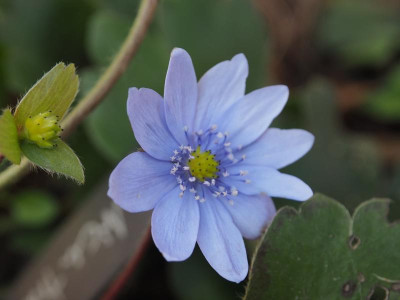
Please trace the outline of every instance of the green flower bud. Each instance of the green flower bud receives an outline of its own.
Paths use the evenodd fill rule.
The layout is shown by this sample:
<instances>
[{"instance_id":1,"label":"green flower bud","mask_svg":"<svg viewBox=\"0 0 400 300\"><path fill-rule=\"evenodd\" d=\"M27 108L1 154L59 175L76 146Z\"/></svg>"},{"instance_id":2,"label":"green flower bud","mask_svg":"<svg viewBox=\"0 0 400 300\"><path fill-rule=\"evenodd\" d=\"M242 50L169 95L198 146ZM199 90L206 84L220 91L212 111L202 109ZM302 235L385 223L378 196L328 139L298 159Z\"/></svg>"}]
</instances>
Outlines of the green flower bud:
<instances>
[{"instance_id":1,"label":"green flower bud","mask_svg":"<svg viewBox=\"0 0 400 300\"><path fill-rule=\"evenodd\" d=\"M56 141L59 137L58 135L62 128L58 124L58 116L51 115L51 111L47 111L49 112L40 113L35 116L30 116L26 119L24 127L24 138L25 138L42 148L52 148L56 145Z\"/></svg>"}]
</instances>

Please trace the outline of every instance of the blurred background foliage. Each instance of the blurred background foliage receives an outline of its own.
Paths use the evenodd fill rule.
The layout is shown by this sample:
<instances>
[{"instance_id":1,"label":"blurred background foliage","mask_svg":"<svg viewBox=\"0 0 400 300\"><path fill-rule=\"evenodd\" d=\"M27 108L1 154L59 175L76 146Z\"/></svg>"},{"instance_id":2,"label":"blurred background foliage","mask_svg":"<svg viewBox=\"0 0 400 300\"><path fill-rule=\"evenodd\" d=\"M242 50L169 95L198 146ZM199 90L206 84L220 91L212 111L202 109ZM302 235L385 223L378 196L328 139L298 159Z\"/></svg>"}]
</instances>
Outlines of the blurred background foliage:
<instances>
[{"instance_id":1,"label":"blurred background foliage","mask_svg":"<svg viewBox=\"0 0 400 300\"><path fill-rule=\"evenodd\" d=\"M86 198L110 172L119 160L139 147L134 138L125 109L128 87L150 87L162 94L165 74L172 47L184 47L191 55L199 78L209 67L242 51L248 59L250 67L247 91L275 83L288 84L291 90L289 104L273 125L284 128L304 128L316 135L315 146L306 157L284 170L301 178L317 191L338 199L351 210L362 201L375 196L392 198L391 219L400 219L400 0L292 0L192 0L163 0L160 4L155 20L137 56L102 104L70 138L70 143L85 165L87 184L77 187L70 181L51 177L38 170L0 194L0 298L31 258L41 251L59 225L84 202ZM138 0L0 0L0 107L11 106L48 70L59 61L76 63L81 79L80 98L88 91L113 57L128 31L138 7ZM166 263L152 245L138 271L120 297L180 299L232 299L243 294L243 286L231 284L219 277L206 262L198 250L184 263ZM291 201L276 199L277 206L298 204ZM256 242L248 242L249 249L253 249ZM4 169L8 163L2 162L0 169Z\"/></svg>"}]
</instances>

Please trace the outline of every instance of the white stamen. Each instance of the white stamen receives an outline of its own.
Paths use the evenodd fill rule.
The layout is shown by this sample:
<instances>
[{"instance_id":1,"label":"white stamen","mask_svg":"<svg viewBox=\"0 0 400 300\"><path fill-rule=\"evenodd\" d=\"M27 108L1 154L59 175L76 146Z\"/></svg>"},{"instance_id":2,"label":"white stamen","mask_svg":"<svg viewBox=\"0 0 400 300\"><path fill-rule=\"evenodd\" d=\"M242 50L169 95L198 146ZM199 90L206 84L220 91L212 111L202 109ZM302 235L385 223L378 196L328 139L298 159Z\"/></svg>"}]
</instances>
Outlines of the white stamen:
<instances>
[{"instance_id":1,"label":"white stamen","mask_svg":"<svg viewBox=\"0 0 400 300\"><path fill-rule=\"evenodd\" d=\"M175 174L178 169L176 166L173 166L170 172L170 174L175 175Z\"/></svg>"},{"instance_id":2,"label":"white stamen","mask_svg":"<svg viewBox=\"0 0 400 300\"><path fill-rule=\"evenodd\" d=\"M213 124L210 128L211 131L215 131L217 129L217 125L215 124Z\"/></svg>"},{"instance_id":3,"label":"white stamen","mask_svg":"<svg viewBox=\"0 0 400 300\"><path fill-rule=\"evenodd\" d=\"M194 200L200 200L200 196L198 195L197 194L194 198L196 199Z\"/></svg>"},{"instance_id":4,"label":"white stamen","mask_svg":"<svg viewBox=\"0 0 400 300\"><path fill-rule=\"evenodd\" d=\"M182 157L179 156L175 159L179 162L181 162L182 158Z\"/></svg>"},{"instance_id":5,"label":"white stamen","mask_svg":"<svg viewBox=\"0 0 400 300\"><path fill-rule=\"evenodd\" d=\"M240 176L244 176L248 174L248 171L246 170L240 170Z\"/></svg>"},{"instance_id":6,"label":"white stamen","mask_svg":"<svg viewBox=\"0 0 400 300\"><path fill-rule=\"evenodd\" d=\"M224 143L225 148L226 147L229 147L231 144L231 142L228 142Z\"/></svg>"},{"instance_id":7,"label":"white stamen","mask_svg":"<svg viewBox=\"0 0 400 300\"><path fill-rule=\"evenodd\" d=\"M189 181L192 182L193 182L197 179L194 177L189 177Z\"/></svg>"},{"instance_id":8,"label":"white stamen","mask_svg":"<svg viewBox=\"0 0 400 300\"><path fill-rule=\"evenodd\" d=\"M237 196L238 194L238 190L234 189L231 190L231 195L233 196Z\"/></svg>"},{"instance_id":9,"label":"white stamen","mask_svg":"<svg viewBox=\"0 0 400 300\"><path fill-rule=\"evenodd\" d=\"M183 181L182 180L180 176L178 176L177 179L176 179L178 184L182 184Z\"/></svg>"},{"instance_id":10,"label":"white stamen","mask_svg":"<svg viewBox=\"0 0 400 300\"><path fill-rule=\"evenodd\" d=\"M188 126L186 124L183 128L184 131L187 132L188 132Z\"/></svg>"},{"instance_id":11,"label":"white stamen","mask_svg":"<svg viewBox=\"0 0 400 300\"><path fill-rule=\"evenodd\" d=\"M200 136L203 134L203 130L200 130L195 133Z\"/></svg>"},{"instance_id":12,"label":"white stamen","mask_svg":"<svg viewBox=\"0 0 400 300\"><path fill-rule=\"evenodd\" d=\"M207 186L210 186L211 185L209 181L204 181L204 183L203 184Z\"/></svg>"},{"instance_id":13,"label":"white stamen","mask_svg":"<svg viewBox=\"0 0 400 300\"><path fill-rule=\"evenodd\" d=\"M228 134L230 133L226 131L224 134L226 136L230 135Z\"/></svg>"},{"instance_id":14,"label":"white stamen","mask_svg":"<svg viewBox=\"0 0 400 300\"><path fill-rule=\"evenodd\" d=\"M251 182L251 180L247 179L245 181L246 184L250 184Z\"/></svg>"},{"instance_id":15,"label":"white stamen","mask_svg":"<svg viewBox=\"0 0 400 300\"><path fill-rule=\"evenodd\" d=\"M170 159L171 161L175 161L176 157L177 156L171 156Z\"/></svg>"},{"instance_id":16,"label":"white stamen","mask_svg":"<svg viewBox=\"0 0 400 300\"><path fill-rule=\"evenodd\" d=\"M211 185L213 185L213 187L216 183L215 179L212 179L211 181Z\"/></svg>"},{"instance_id":17,"label":"white stamen","mask_svg":"<svg viewBox=\"0 0 400 300\"><path fill-rule=\"evenodd\" d=\"M193 148L190 146L186 146L185 148L188 152L189 153L193 152Z\"/></svg>"},{"instance_id":18,"label":"white stamen","mask_svg":"<svg viewBox=\"0 0 400 300\"><path fill-rule=\"evenodd\" d=\"M225 187L224 186L220 186L218 187L221 192L225 191Z\"/></svg>"},{"instance_id":19,"label":"white stamen","mask_svg":"<svg viewBox=\"0 0 400 300\"><path fill-rule=\"evenodd\" d=\"M174 155L178 155L179 153L179 151L175 150L173 151Z\"/></svg>"},{"instance_id":20,"label":"white stamen","mask_svg":"<svg viewBox=\"0 0 400 300\"><path fill-rule=\"evenodd\" d=\"M203 203L207 200L205 198L201 198L200 201L200 203Z\"/></svg>"},{"instance_id":21,"label":"white stamen","mask_svg":"<svg viewBox=\"0 0 400 300\"><path fill-rule=\"evenodd\" d=\"M223 138L224 136L222 132L219 132L217 135L218 138Z\"/></svg>"},{"instance_id":22,"label":"white stamen","mask_svg":"<svg viewBox=\"0 0 400 300\"><path fill-rule=\"evenodd\" d=\"M185 191L186 190L186 186L185 186L182 184L180 184L180 189L181 191Z\"/></svg>"},{"instance_id":23,"label":"white stamen","mask_svg":"<svg viewBox=\"0 0 400 300\"><path fill-rule=\"evenodd\" d=\"M196 193L196 189L195 188L191 188L188 190L192 193Z\"/></svg>"},{"instance_id":24,"label":"white stamen","mask_svg":"<svg viewBox=\"0 0 400 300\"><path fill-rule=\"evenodd\" d=\"M195 157L191 155L189 155L189 159L194 159Z\"/></svg>"},{"instance_id":25,"label":"white stamen","mask_svg":"<svg viewBox=\"0 0 400 300\"><path fill-rule=\"evenodd\" d=\"M215 191L213 195L215 197L221 196L220 195L221 193L217 191Z\"/></svg>"},{"instance_id":26,"label":"white stamen","mask_svg":"<svg viewBox=\"0 0 400 300\"><path fill-rule=\"evenodd\" d=\"M174 164L178 169L180 167L180 163L178 162L174 163Z\"/></svg>"},{"instance_id":27,"label":"white stamen","mask_svg":"<svg viewBox=\"0 0 400 300\"><path fill-rule=\"evenodd\" d=\"M180 150L183 150L185 148L183 147L185 146L181 145L179 146Z\"/></svg>"},{"instance_id":28,"label":"white stamen","mask_svg":"<svg viewBox=\"0 0 400 300\"><path fill-rule=\"evenodd\" d=\"M184 166L183 169L187 171L191 168L188 166Z\"/></svg>"},{"instance_id":29,"label":"white stamen","mask_svg":"<svg viewBox=\"0 0 400 300\"><path fill-rule=\"evenodd\" d=\"M223 172L222 176L223 174L223 177L228 177L230 174L229 175L228 171L224 171L226 172Z\"/></svg>"},{"instance_id":30,"label":"white stamen","mask_svg":"<svg viewBox=\"0 0 400 300\"><path fill-rule=\"evenodd\" d=\"M234 159L235 159L233 154L231 152L227 157L229 160L234 161Z\"/></svg>"},{"instance_id":31,"label":"white stamen","mask_svg":"<svg viewBox=\"0 0 400 300\"><path fill-rule=\"evenodd\" d=\"M223 191L222 194L225 198L228 194L226 191Z\"/></svg>"}]
</instances>

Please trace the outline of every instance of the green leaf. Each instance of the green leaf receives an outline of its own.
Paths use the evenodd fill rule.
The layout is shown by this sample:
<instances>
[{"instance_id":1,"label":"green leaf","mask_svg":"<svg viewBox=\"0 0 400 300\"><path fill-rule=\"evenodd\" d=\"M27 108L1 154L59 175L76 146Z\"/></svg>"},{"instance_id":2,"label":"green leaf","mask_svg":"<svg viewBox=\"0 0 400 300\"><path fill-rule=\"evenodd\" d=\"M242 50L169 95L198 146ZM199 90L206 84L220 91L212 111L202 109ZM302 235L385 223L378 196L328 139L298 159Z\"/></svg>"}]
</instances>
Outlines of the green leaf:
<instances>
[{"instance_id":1,"label":"green leaf","mask_svg":"<svg viewBox=\"0 0 400 300\"><path fill-rule=\"evenodd\" d=\"M55 199L48 194L37 190L33 190L31 191L26 191L18 194L11 202L11 216L15 223L25 226L30 227L41 227L46 225L53 221L56 217L59 211L59 208Z\"/></svg>"},{"instance_id":2,"label":"green leaf","mask_svg":"<svg viewBox=\"0 0 400 300\"><path fill-rule=\"evenodd\" d=\"M7 57L4 62L5 80L7 87L14 93L21 95L43 75L43 71L52 68L56 62L63 60L73 62L78 66L88 64L83 41L86 33L85 27L95 8L103 1L83 0L37 0L33 1L17 0L7 1L0 0L0 35Z\"/></svg>"},{"instance_id":3,"label":"green leaf","mask_svg":"<svg viewBox=\"0 0 400 300\"><path fill-rule=\"evenodd\" d=\"M128 89L134 86L138 87L147 86L157 91L162 91L165 77L165 71L168 65L170 50L166 46L164 37L160 34L148 33L136 56L124 74L112 89L105 99L98 107L88 118L85 123L85 127L87 134L100 153L111 162L115 163L119 161L128 154L137 150L139 146L134 137L131 125L128 118L126 110L126 105ZM87 70L82 76L82 93L88 92L90 88L96 81L100 74L99 69ZM92 28L93 32L88 32L92 35L103 38L103 40L97 39L96 43L98 46L107 44L107 38L100 33L106 30L105 26L113 22L101 22ZM103 51L98 47L92 47L89 54L94 58L102 56ZM106 49L118 49L120 41L113 39L110 41L118 44L110 45ZM99 17L95 16L96 21L102 19ZM155 72L159 72L156 77ZM111 19L112 14L108 15Z\"/></svg>"},{"instance_id":4,"label":"green leaf","mask_svg":"<svg viewBox=\"0 0 400 300\"><path fill-rule=\"evenodd\" d=\"M389 200L383 199L373 199L363 203L356 209L352 218L344 206L334 200L322 195L316 195L301 205L299 211L289 207L284 207L279 211L262 239L253 261L245 299L249 300L256 299L365 299L373 293L379 294L382 290L390 293L390 299L399 299L400 271L399 267L400 263L400 224L389 224L386 219L389 207Z\"/></svg>"},{"instance_id":5,"label":"green leaf","mask_svg":"<svg viewBox=\"0 0 400 300\"><path fill-rule=\"evenodd\" d=\"M91 57L96 63L104 65L109 63L117 52L128 33L131 25L131 20L120 16L117 14L107 11L101 11L98 13L93 15L88 26L88 33L87 46L88 52Z\"/></svg>"},{"instance_id":6,"label":"green leaf","mask_svg":"<svg viewBox=\"0 0 400 300\"><path fill-rule=\"evenodd\" d=\"M25 121L29 116L33 116L51 110L54 115L59 116L61 120L73 101L78 91L79 83L79 79L75 72L75 67L72 63L67 66L63 63L59 63L39 80L28 92L23 98L16 108L15 117L16 123L18 128L23 127Z\"/></svg>"},{"instance_id":7,"label":"green leaf","mask_svg":"<svg viewBox=\"0 0 400 300\"><path fill-rule=\"evenodd\" d=\"M378 88L375 92L369 94L366 102L363 107L366 112L376 118L385 121L400 121L400 64L394 68L394 69L388 76L382 86Z\"/></svg>"},{"instance_id":8,"label":"green leaf","mask_svg":"<svg viewBox=\"0 0 400 300\"><path fill-rule=\"evenodd\" d=\"M61 140L58 140L56 144L57 146L52 149L39 148L37 145L30 143L26 141L22 142L21 147L24 154L30 161L53 174L53 172L64 175L73 179L77 181L78 183L83 184L85 180L84 175L83 167L79 159L70 147Z\"/></svg>"},{"instance_id":9,"label":"green leaf","mask_svg":"<svg viewBox=\"0 0 400 300\"><path fill-rule=\"evenodd\" d=\"M328 3L326 14L321 18L321 23L317 26L318 36L318 44L324 51L333 53L341 58L349 67L364 65L382 66L391 60L396 54L399 48L400 25L396 10L390 9L390 5L381 5L380 1L368 0L337 0ZM366 30L366 24L368 24L368 30Z\"/></svg>"},{"instance_id":10,"label":"green leaf","mask_svg":"<svg viewBox=\"0 0 400 300\"><path fill-rule=\"evenodd\" d=\"M8 159L15 164L19 164L21 160L21 150L19 145L17 128L15 122L14 118L10 110L11 109L6 109L0 117L0 154L4 155Z\"/></svg>"}]
</instances>

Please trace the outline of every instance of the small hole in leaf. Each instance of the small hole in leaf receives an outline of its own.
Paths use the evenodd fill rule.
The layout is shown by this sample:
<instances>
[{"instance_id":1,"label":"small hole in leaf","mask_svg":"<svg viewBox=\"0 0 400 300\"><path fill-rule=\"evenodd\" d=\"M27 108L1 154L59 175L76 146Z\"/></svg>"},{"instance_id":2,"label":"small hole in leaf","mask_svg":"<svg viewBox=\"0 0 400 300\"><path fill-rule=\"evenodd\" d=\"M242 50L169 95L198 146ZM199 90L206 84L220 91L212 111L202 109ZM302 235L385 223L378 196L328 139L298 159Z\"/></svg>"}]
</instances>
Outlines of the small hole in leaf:
<instances>
[{"instance_id":1,"label":"small hole in leaf","mask_svg":"<svg viewBox=\"0 0 400 300\"><path fill-rule=\"evenodd\" d=\"M347 282L342 286L342 295L347 298L349 298L353 296L355 289L356 291L357 283L354 281L351 280Z\"/></svg>"},{"instance_id":2,"label":"small hole in leaf","mask_svg":"<svg viewBox=\"0 0 400 300\"><path fill-rule=\"evenodd\" d=\"M350 236L349 240L349 244L350 248L354 250L360 245L361 241L357 236L353 235L351 236Z\"/></svg>"},{"instance_id":3,"label":"small hole in leaf","mask_svg":"<svg viewBox=\"0 0 400 300\"><path fill-rule=\"evenodd\" d=\"M370 293L367 298L369 300L387 300L389 297L389 291L386 287L376 286Z\"/></svg>"}]
</instances>

